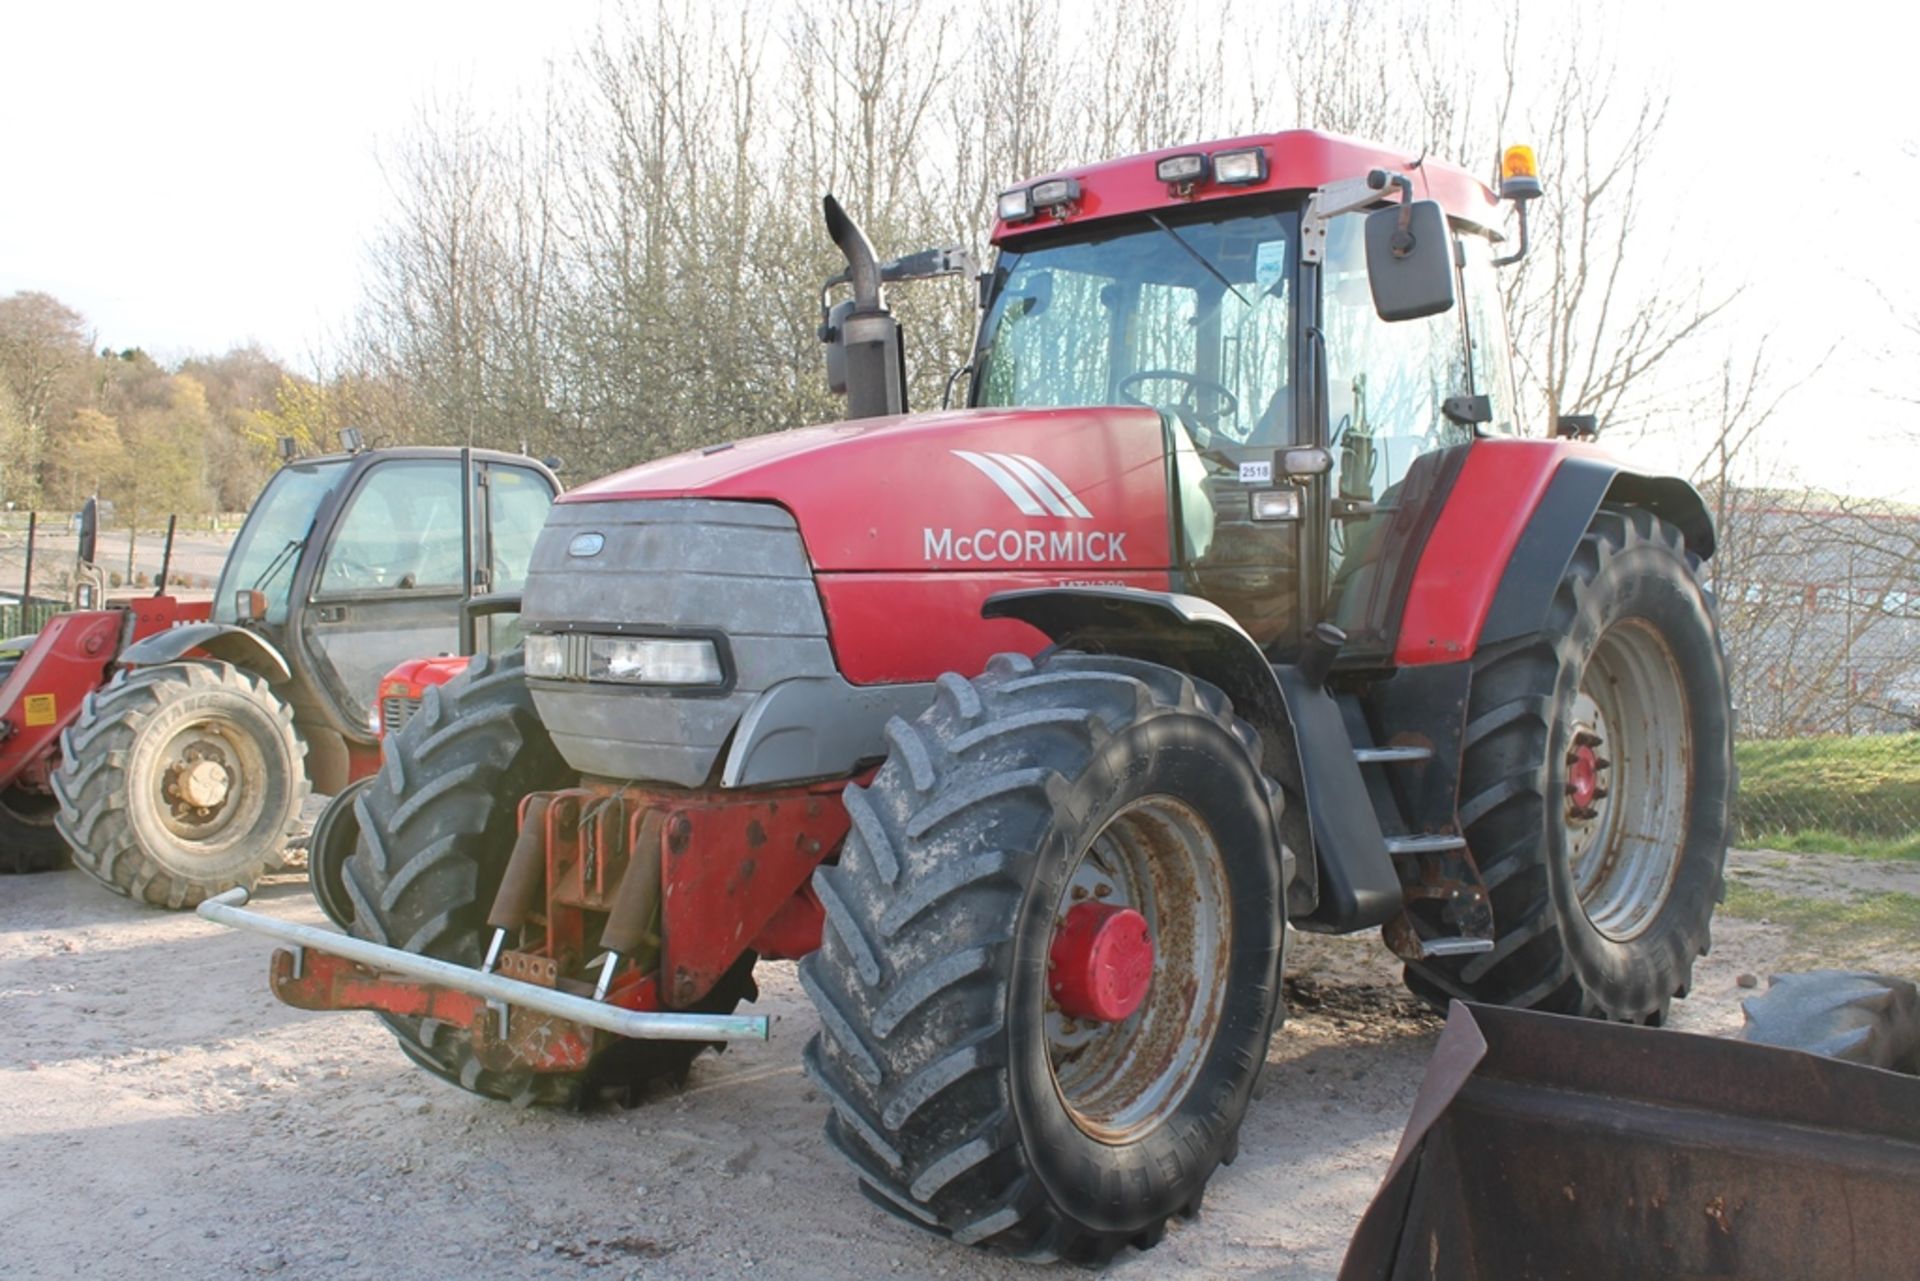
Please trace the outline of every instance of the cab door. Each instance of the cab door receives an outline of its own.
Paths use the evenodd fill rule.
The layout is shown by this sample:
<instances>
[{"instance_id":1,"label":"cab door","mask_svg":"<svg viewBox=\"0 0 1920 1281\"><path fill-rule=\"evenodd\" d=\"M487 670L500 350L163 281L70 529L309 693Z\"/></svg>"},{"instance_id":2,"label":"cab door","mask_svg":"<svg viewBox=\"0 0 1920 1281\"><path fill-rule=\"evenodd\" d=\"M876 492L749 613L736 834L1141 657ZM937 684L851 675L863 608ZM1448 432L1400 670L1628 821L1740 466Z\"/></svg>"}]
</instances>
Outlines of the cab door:
<instances>
[{"instance_id":1,"label":"cab door","mask_svg":"<svg viewBox=\"0 0 1920 1281\"><path fill-rule=\"evenodd\" d=\"M1472 392L1462 306L1421 320L1385 322L1376 313L1368 280L1363 229L1365 213L1343 215L1331 221L1320 276L1320 326L1325 350L1325 412L1320 427L1333 467L1321 484L1319 528L1325 531L1326 616L1349 634L1349 652L1363 653L1384 647L1397 623L1397 581L1403 561L1418 550L1421 532L1434 514L1450 468L1457 467L1475 436L1473 423L1456 421L1443 408L1449 398Z\"/></svg>"},{"instance_id":2,"label":"cab door","mask_svg":"<svg viewBox=\"0 0 1920 1281\"><path fill-rule=\"evenodd\" d=\"M312 578L301 633L316 676L350 724L365 725L379 679L394 666L408 659L455 653L458 647L459 617L473 580L472 504L468 496L468 467L461 457L395 457L373 463L360 474L345 501Z\"/></svg>"}]
</instances>

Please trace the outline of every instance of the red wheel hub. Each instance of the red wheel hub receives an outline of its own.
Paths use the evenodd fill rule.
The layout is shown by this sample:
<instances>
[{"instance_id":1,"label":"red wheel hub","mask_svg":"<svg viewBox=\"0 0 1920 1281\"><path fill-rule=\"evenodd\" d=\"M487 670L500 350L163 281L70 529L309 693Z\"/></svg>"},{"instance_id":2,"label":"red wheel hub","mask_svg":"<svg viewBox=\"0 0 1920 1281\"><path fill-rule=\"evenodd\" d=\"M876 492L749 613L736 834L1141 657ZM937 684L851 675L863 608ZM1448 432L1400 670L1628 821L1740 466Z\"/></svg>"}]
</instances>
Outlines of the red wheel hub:
<instances>
[{"instance_id":1,"label":"red wheel hub","mask_svg":"<svg viewBox=\"0 0 1920 1281\"><path fill-rule=\"evenodd\" d=\"M1150 985L1154 960L1153 944L1145 917L1130 907L1081 902L1070 909L1055 933L1050 950L1049 990L1062 1013L1071 1018L1113 1023L1125 1020L1139 1007Z\"/></svg>"},{"instance_id":2,"label":"red wheel hub","mask_svg":"<svg viewBox=\"0 0 1920 1281\"><path fill-rule=\"evenodd\" d=\"M1569 756L1567 791L1575 810L1581 812L1590 812L1599 796L1598 759L1597 754L1592 747L1584 744L1574 748Z\"/></svg>"}]
</instances>

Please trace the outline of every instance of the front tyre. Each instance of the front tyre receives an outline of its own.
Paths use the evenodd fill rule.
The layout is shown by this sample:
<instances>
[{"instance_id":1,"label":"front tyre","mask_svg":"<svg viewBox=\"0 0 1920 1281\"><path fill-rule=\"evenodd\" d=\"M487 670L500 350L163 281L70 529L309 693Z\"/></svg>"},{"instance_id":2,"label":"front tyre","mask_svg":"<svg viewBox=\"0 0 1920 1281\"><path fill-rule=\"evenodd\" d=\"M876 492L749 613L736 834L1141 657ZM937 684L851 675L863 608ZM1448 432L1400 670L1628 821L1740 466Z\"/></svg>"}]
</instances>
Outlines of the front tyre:
<instances>
[{"instance_id":1,"label":"front tyre","mask_svg":"<svg viewBox=\"0 0 1920 1281\"><path fill-rule=\"evenodd\" d=\"M1730 697L1714 611L1678 530L1644 509L1601 509L1564 574L1543 632L1475 657L1458 814L1492 898L1497 946L1482 955L1410 963L1405 975L1412 990L1440 1008L1451 997L1638 1023L1663 1023L1672 997L1686 995L1694 961L1710 947L1710 918L1722 893L1733 776Z\"/></svg>"},{"instance_id":2,"label":"front tyre","mask_svg":"<svg viewBox=\"0 0 1920 1281\"><path fill-rule=\"evenodd\" d=\"M156 906L182 910L236 886L252 889L262 872L279 863L309 787L290 709L259 676L219 662L180 662L132 670L87 697L79 718L62 733L61 762L51 781L60 806L55 822L72 851L75 865L115 891Z\"/></svg>"},{"instance_id":3,"label":"front tyre","mask_svg":"<svg viewBox=\"0 0 1920 1281\"><path fill-rule=\"evenodd\" d=\"M913 724L890 723L891 755L870 786L846 791L852 828L838 862L815 873L830 928L800 971L823 1026L806 1050L808 1069L834 1103L826 1131L877 1203L936 1232L1004 1253L1100 1263L1128 1244L1155 1245L1171 1215L1196 1213L1208 1178L1236 1149L1237 1133L1279 1012L1277 983L1283 943L1281 864L1274 814L1278 793L1259 771L1256 739L1216 689L1152 663L1061 652L1038 663L1004 654L975 682L943 676L937 702Z\"/></svg>"},{"instance_id":4,"label":"front tyre","mask_svg":"<svg viewBox=\"0 0 1920 1281\"><path fill-rule=\"evenodd\" d=\"M338 866L342 902L326 908L330 887L315 885L329 916L339 912L353 936L477 969L482 962L488 914L517 836L519 803L527 795L577 783L540 721L525 679L521 650L494 657L476 656L460 676L428 691L419 711L383 743L383 768L354 791L351 815L342 820L356 835L356 847L337 865L316 840L311 866ZM706 1042L615 1040L601 1047L584 1070L568 1073L500 1072L483 1067L466 1031L431 1019L381 1015L409 1058L432 1073L477 1094L522 1104L578 1105L610 1095L630 1102L650 1082L681 1079ZM752 977L755 955L747 950L710 993L688 1009L723 1014L758 995Z\"/></svg>"}]
</instances>

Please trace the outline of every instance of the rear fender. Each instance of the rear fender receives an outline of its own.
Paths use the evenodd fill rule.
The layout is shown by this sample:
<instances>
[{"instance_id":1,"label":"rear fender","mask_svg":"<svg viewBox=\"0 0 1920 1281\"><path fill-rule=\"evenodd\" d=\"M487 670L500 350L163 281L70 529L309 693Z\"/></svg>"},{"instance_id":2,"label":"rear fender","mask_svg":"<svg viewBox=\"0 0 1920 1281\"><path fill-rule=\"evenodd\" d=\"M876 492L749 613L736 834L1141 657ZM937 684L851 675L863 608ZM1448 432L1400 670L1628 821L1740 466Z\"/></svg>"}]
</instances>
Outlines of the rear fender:
<instances>
[{"instance_id":1,"label":"rear fender","mask_svg":"<svg viewBox=\"0 0 1920 1281\"><path fill-rule=\"evenodd\" d=\"M129 668L161 665L192 656L205 655L258 675L275 684L287 683L291 678L290 666L276 648L253 632L231 625L200 622L169 628L130 645L120 655L121 664Z\"/></svg>"},{"instance_id":2,"label":"rear fender","mask_svg":"<svg viewBox=\"0 0 1920 1281\"><path fill-rule=\"evenodd\" d=\"M1288 872L1288 918L1316 931L1347 932L1384 922L1401 910L1402 891L1336 703L1325 689L1306 680L1290 667L1274 667L1251 637L1223 609L1203 599L1174 593L1092 587L1039 589L996 594L983 608L984 616L1016 619L1037 628L1060 647L1145 660L1176 668L1220 688L1261 736L1263 768L1288 794L1276 824L1283 849L1313 856Z\"/></svg>"},{"instance_id":3,"label":"rear fender","mask_svg":"<svg viewBox=\"0 0 1920 1281\"><path fill-rule=\"evenodd\" d=\"M1553 597L1594 517L1603 505L1642 507L1680 530L1690 551L1705 560L1715 547L1713 523L1703 500L1691 484L1679 478L1630 471L1606 458L1572 456L1560 464L1527 524L1503 572L1478 639L1481 646L1532 634L1543 628Z\"/></svg>"}]
</instances>

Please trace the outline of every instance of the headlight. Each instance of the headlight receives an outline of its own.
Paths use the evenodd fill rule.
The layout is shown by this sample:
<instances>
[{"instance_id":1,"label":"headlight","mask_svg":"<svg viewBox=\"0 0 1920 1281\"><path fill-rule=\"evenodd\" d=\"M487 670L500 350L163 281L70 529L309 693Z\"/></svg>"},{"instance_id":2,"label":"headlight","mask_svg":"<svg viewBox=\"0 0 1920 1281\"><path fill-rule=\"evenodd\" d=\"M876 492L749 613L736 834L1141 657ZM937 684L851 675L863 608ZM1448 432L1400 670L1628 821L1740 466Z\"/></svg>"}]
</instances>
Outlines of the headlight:
<instances>
[{"instance_id":1,"label":"headlight","mask_svg":"<svg viewBox=\"0 0 1920 1281\"><path fill-rule=\"evenodd\" d=\"M700 640L591 637L588 642L586 679L637 684L690 685L719 685L723 678L718 652L712 641Z\"/></svg>"},{"instance_id":2,"label":"headlight","mask_svg":"<svg viewBox=\"0 0 1920 1281\"><path fill-rule=\"evenodd\" d=\"M559 635L547 635L535 634L526 637L524 646L525 672L530 677L553 679L564 679L566 674L566 637Z\"/></svg>"},{"instance_id":3,"label":"headlight","mask_svg":"<svg viewBox=\"0 0 1920 1281\"><path fill-rule=\"evenodd\" d=\"M719 686L726 679L716 643L701 639L619 637L572 633L568 634L534 634L525 638L526 673L530 678L670 686Z\"/></svg>"}]
</instances>

